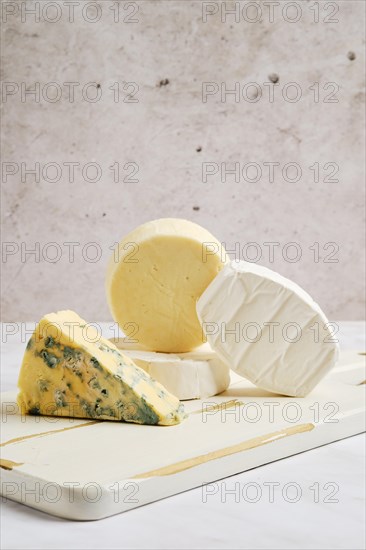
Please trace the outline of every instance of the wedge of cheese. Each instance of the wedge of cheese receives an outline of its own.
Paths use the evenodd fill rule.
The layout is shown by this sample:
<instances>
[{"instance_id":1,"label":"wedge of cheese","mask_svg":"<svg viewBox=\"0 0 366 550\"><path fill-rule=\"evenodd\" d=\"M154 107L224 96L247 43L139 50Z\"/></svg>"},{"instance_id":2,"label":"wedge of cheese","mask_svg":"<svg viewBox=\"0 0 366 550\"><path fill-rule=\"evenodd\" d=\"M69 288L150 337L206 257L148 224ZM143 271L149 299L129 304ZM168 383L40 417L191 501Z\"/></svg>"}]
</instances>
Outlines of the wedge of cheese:
<instances>
[{"instance_id":1,"label":"wedge of cheese","mask_svg":"<svg viewBox=\"0 0 366 550\"><path fill-rule=\"evenodd\" d=\"M121 241L111 257L108 268L106 284L107 297L113 318L119 325L125 334L130 335L140 343L152 351L177 353L189 351L203 343L201 327L196 312L196 301L228 260L226 253L220 242L205 229L194 223L181 219L159 219L142 225L130 233Z\"/></svg>"},{"instance_id":2,"label":"wedge of cheese","mask_svg":"<svg viewBox=\"0 0 366 550\"><path fill-rule=\"evenodd\" d=\"M225 267L204 292L197 304L197 312L210 345L223 360L237 373L258 386L269 391L290 396L305 396L311 391L335 363L338 357L338 344L333 335L334 327L328 320L319 306L299 285L271 270L252 263L241 261L233 261Z\"/></svg>"},{"instance_id":3,"label":"wedge of cheese","mask_svg":"<svg viewBox=\"0 0 366 550\"><path fill-rule=\"evenodd\" d=\"M140 424L149 424L170 425L179 423L184 417L183 405L160 384L151 378L146 372L135 365L132 360L124 355L109 341L103 338L95 326L87 323L71 310L48 314L40 321L27 345L18 381L19 390L18 403L22 413L63 416L132 422Z\"/></svg>"},{"instance_id":4,"label":"wedge of cheese","mask_svg":"<svg viewBox=\"0 0 366 550\"><path fill-rule=\"evenodd\" d=\"M150 376L159 382L169 391L182 400L198 399L207 398L221 393L227 389L230 383L230 369L210 347L208 343L202 345L191 352L177 354L152 352L140 345L131 342L129 338L117 338L112 340L117 347L137 365L147 372Z\"/></svg>"}]
</instances>

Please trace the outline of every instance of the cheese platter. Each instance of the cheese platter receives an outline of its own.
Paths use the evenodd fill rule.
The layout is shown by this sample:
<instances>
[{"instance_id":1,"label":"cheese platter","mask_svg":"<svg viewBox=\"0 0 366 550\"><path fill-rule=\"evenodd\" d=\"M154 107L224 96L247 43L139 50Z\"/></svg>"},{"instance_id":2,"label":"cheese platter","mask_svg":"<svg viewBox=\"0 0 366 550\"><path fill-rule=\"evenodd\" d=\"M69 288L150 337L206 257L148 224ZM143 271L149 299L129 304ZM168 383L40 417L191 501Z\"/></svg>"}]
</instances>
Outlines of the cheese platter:
<instances>
[{"instance_id":1,"label":"cheese platter","mask_svg":"<svg viewBox=\"0 0 366 550\"><path fill-rule=\"evenodd\" d=\"M1 394L1 494L5 497L53 515L76 520L97 520L153 502L196 487L210 488L210 483L234 474L363 432L365 428L365 353L348 351L341 354L337 365L306 398L298 398L281 396L262 390L232 372L232 383L225 392L209 398L184 401L187 417L184 422L173 426L136 425L131 423L60 417L22 415L16 400L16 391Z\"/></svg>"},{"instance_id":2,"label":"cheese platter","mask_svg":"<svg viewBox=\"0 0 366 550\"><path fill-rule=\"evenodd\" d=\"M108 340L101 335L95 323L88 323L71 309L43 315L26 344L18 378L18 389L1 395L1 428L0 457L1 489L2 496L59 517L77 520L97 520L197 487L207 490L214 481L362 432L365 428L365 355L361 352L340 352L333 325L310 295L296 283L267 268L242 261L231 261L221 243L207 230L189 221L169 218L145 223L124 237L109 260L105 288L111 313L124 336Z\"/></svg>"}]
</instances>

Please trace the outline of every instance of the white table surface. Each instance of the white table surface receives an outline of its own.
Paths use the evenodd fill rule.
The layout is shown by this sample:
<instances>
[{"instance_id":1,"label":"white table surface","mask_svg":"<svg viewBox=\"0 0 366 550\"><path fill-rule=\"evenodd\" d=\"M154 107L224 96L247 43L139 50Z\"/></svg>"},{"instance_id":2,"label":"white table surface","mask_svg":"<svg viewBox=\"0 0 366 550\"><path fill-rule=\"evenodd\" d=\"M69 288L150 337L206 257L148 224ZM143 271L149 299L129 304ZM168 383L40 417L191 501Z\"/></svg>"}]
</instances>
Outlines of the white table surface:
<instances>
[{"instance_id":1,"label":"white table surface","mask_svg":"<svg viewBox=\"0 0 366 550\"><path fill-rule=\"evenodd\" d=\"M202 487L119 515L95 522L74 522L54 517L8 500L1 503L1 549L8 549L208 549L339 549L356 550L365 548L365 440L362 434L263 466L223 480L211 488L217 492L204 498ZM2 324L1 391L14 390L25 344L21 325ZM339 338L342 349L365 351L365 324L360 322L340 322ZM113 335L106 324L101 324L104 336L109 337ZM271 497L268 484L275 484ZM297 502L289 502L297 491ZM327 497L335 501L327 503ZM319 497L315 495L318 487Z\"/></svg>"}]
</instances>

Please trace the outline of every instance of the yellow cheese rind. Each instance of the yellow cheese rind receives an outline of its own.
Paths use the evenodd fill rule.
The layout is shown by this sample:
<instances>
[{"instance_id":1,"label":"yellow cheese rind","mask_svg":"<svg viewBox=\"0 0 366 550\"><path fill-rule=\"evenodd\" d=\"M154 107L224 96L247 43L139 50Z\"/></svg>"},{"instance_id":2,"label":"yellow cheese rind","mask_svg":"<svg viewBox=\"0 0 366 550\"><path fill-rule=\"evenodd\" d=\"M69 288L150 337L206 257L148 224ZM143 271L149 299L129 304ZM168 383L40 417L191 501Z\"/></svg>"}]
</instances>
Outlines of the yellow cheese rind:
<instances>
[{"instance_id":1,"label":"yellow cheese rind","mask_svg":"<svg viewBox=\"0 0 366 550\"><path fill-rule=\"evenodd\" d=\"M27 345L18 381L19 390L18 403L23 413L133 422L141 424L151 424L170 425L179 423L185 417L183 406L178 399L136 365L109 341L101 337L96 328L88 324L75 313L70 310L47 315L40 321Z\"/></svg>"},{"instance_id":2,"label":"yellow cheese rind","mask_svg":"<svg viewBox=\"0 0 366 550\"><path fill-rule=\"evenodd\" d=\"M205 341L196 311L196 301L228 260L228 256L220 242L204 228L187 220L168 218L149 222L137 228L124 238L111 258L108 267L106 284L107 298L114 319L125 333L152 351L180 353L190 351Z\"/></svg>"}]
</instances>

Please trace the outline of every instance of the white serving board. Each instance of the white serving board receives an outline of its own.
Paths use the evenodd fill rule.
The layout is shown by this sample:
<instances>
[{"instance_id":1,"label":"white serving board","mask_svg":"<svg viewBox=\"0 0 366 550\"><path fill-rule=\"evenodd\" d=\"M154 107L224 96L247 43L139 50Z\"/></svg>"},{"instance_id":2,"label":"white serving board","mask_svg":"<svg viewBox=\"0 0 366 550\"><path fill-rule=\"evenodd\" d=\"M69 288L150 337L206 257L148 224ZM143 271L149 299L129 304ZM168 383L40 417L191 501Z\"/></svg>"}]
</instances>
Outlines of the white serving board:
<instances>
[{"instance_id":1,"label":"white serving board","mask_svg":"<svg viewBox=\"0 0 366 550\"><path fill-rule=\"evenodd\" d=\"M19 415L15 403L16 391L2 394L1 445L1 493L6 497L54 515L77 520L95 520L135 508L198 486L365 431L365 355L355 352L342 353L337 367L305 398L288 398L257 389L250 383L234 375L231 386L223 394L203 401L195 400L184 402L189 416L184 423L171 427L145 426L123 423Z\"/></svg>"}]
</instances>

